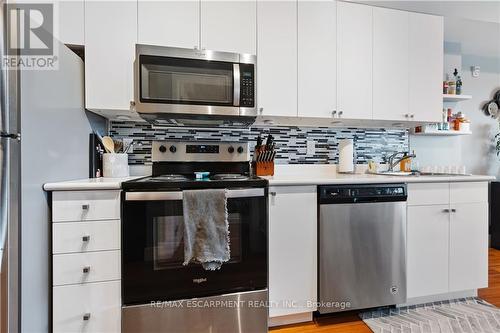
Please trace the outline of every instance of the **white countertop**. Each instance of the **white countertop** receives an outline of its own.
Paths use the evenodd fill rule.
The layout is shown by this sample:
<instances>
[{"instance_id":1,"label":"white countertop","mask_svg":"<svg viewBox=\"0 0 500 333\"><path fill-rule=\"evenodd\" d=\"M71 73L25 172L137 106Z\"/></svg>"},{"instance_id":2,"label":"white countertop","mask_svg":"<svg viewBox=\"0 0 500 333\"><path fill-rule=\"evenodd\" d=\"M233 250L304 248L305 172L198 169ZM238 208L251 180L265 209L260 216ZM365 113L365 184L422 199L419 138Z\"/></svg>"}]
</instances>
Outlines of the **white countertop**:
<instances>
[{"instance_id":1,"label":"white countertop","mask_svg":"<svg viewBox=\"0 0 500 333\"><path fill-rule=\"evenodd\" d=\"M390 176L370 174L364 173L363 168L360 173L350 174L346 174L336 173L336 165L276 165L274 176L270 176L262 177L268 180L270 186L315 185L342 184L399 183L412 183L451 182L492 181L496 179L495 177L482 175L424 176Z\"/></svg>"},{"instance_id":2,"label":"white countertop","mask_svg":"<svg viewBox=\"0 0 500 333\"><path fill-rule=\"evenodd\" d=\"M121 183L130 180L142 177L134 176L129 177L119 178L92 178L59 182L49 183L44 184L43 189L46 191L60 191L83 190L112 190L121 189Z\"/></svg>"},{"instance_id":3,"label":"white countertop","mask_svg":"<svg viewBox=\"0 0 500 333\"><path fill-rule=\"evenodd\" d=\"M412 183L451 182L492 181L496 179L495 177L482 175L444 176L391 176L367 174L363 166L359 167L358 173L352 174L345 174L337 173L336 169L336 165L276 165L274 176L261 177L268 180L270 186L316 185L343 184L405 183ZM75 180L51 183L46 183L43 188L47 191L94 190L116 190L121 188L121 183L130 180L139 178L144 176L134 176L123 178L99 178Z\"/></svg>"}]
</instances>

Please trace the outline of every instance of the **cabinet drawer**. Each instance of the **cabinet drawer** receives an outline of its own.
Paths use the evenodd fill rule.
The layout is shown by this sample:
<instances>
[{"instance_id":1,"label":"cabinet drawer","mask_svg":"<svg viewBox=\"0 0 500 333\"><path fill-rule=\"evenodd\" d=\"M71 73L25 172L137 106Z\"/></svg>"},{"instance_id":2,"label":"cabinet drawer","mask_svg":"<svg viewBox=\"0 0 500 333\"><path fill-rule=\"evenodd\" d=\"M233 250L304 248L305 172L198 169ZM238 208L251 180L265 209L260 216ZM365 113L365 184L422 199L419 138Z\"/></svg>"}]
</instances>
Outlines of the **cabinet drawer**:
<instances>
[{"instance_id":1,"label":"cabinet drawer","mask_svg":"<svg viewBox=\"0 0 500 333\"><path fill-rule=\"evenodd\" d=\"M53 206L52 208L53 222L61 222L76 221L93 220L120 219L120 191L57 191L53 193Z\"/></svg>"},{"instance_id":2,"label":"cabinet drawer","mask_svg":"<svg viewBox=\"0 0 500 333\"><path fill-rule=\"evenodd\" d=\"M120 251L104 251L100 252L95 252L71 254L65 254L53 255L53 286L72 284L77 284L102 281L117 280L121 278L120 267Z\"/></svg>"},{"instance_id":3,"label":"cabinet drawer","mask_svg":"<svg viewBox=\"0 0 500 333\"><path fill-rule=\"evenodd\" d=\"M54 223L52 236L53 250L53 254L72 253L107 250L120 250L120 220L110 220L107 221L73 222Z\"/></svg>"},{"instance_id":4,"label":"cabinet drawer","mask_svg":"<svg viewBox=\"0 0 500 333\"><path fill-rule=\"evenodd\" d=\"M419 205L438 205L449 204L450 196L449 183L421 183L419 184L408 184L408 205L412 206Z\"/></svg>"},{"instance_id":5,"label":"cabinet drawer","mask_svg":"<svg viewBox=\"0 0 500 333\"><path fill-rule=\"evenodd\" d=\"M121 290L119 281L106 282L80 285L61 286L53 288L53 332L105 332L113 333L121 331L121 298L120 294ZM88 314L88 318L83 318Z\"/></svg>"},{"instance_id":6,"label":"cabinet drawer","mask_svg":"<svg viewBox=\"0 0 500 333\"><path fill-rule=\"evenodd\" d=\"M450 200L451 204L468 203L488 203L488 182L458 182L456 183L450 183Z\"/></svg>"}]
</instances>

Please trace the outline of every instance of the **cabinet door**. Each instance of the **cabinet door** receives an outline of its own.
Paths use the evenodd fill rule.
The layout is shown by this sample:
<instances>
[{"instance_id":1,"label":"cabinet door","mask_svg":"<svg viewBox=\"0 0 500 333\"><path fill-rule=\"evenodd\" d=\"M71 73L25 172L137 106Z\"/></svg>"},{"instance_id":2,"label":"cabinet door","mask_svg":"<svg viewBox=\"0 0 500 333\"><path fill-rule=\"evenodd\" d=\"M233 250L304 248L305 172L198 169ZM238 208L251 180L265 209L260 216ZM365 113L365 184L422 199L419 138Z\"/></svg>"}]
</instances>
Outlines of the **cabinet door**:
<instances>
[{"instance_id":1,"label":"cabinet door","mask_svg":"<svg viewBox=\"0 0 500 333\"><path fill-rule=\"evenodd\" d=\"M293 1L258 1L257 6L257 47L257 57L258 61L257 72L257 102L262 115L273 116L297 116L297 3Z\"/></svg>"},{"instance_id":2,"label":"cabinet door","mask_svg":"<svg viewBox=\"0 0 500 333\"><path fill-rule=\"evenodd\" d=\"M408 206L407 251L407 296L410 298L445 293L448 291L448 265L449 243L449 221L450 215L446 210L450 207L447 205L438 205L434 206Z\"/></svg>"},{"instance_id":3,"label":"cabinet door","mask_svg":"<svg viewBox=\"0 0 500 333\"><path fill-rule=\"evenodd\" d=\"M58 5L59 18L58 35L56 36L63 44L80 45L84 45L84 0L62 1L57 0L53 2Z\"/></svg>"},{"instance_id":4,"label":"cabinet door","mask_svg":"<svg viewBox=\"0 0 500 333\"><path fill-rule=\"evenodd\" d=\"M299 0L298 5L298 115L305 117L332 117L332 113L336 108L336 1L315 1Z\"/></svg>"},{"instance_id":5,"label":"cabinet door","mask_svg":"<svg viewBox=\"0 0 500 333\"><path fill-rule=\"evenodd\" d=\"M443 103L442 97L443 49L444 40L443 33L443 17L416 13L409 13L409 109L409 113L414 116L414 120L419 121L440 122Z\"/></svg>"},{"instance_id":6,"label":"cabinet door","mask_svg":"<svg viewBox=\"0 0 500 333\"><path fill-rule=\"evenodd\" d=\"M85 1L85 88L86 108L93 109L130 110L130 103L133 99L133 64L135 56L135 46L137 39L137 3L128 1Z\"/></svg>"},{"instance_id":7,"label":"cabinet door","mask_svg":"<svg viewBox=\"0 0 500 333\"><path fill-rule=\"evenodd\" d=\"M199 0L171 1L156 1L138 0L138 43L174 47L193 48L199 48L200 29Z\"/></svg>"},{"instance_id":8,"label":"cabinet door","mask_svg":"<svg viewBox=\"0 0 500 333\"><path fill-rule=\"evenodd\" d=\"M272 303L282 305L277 307L273 306L269 310L270 317L315 311L317 308L308 308L304 302L310 301L315 302L317 298L317 198L316 186L284 186L280 187L270 188L269 221L269 299ZM286 301L294 301L298 302L296 307L284 306Z\"/></svg>"},{"instance_id":9,"label":"cabinet door","mask_svg":"<svg viewBox=\"0 0 500 333\"><path fill-rule=\"evenodd\" d=\"M250 1L223 1L201 0L201 47L210 50L233 52L239 53L256 54L256 27L257 21L256 14L257 8L256 0Z\"/></svg>"},{"instance_id":10,"label":"cabinet door","mask_svg":"<svg viewBox=\"0 0 500 333\"><path fill-rule=\"evenodd\" d=\"M408 12L375 7L373 10L373 118L383 120L410 120L408 108L408 67L409 63L408 58L408 20L409 16Z\"/></svg>"},{"instance_id":11,"label":"cabinet door","mask_svg":"<svg viewBox=\"0 0 500 333\"><path fill-rule=\"evenodd\" d=\"M373 68L372 64L373 38L372 32L373 16L373 7L351 3L341 2L337 2L337 9L337 109L338 113L342 112L341 117L353 119L372 119L372 82Z\"/></svg>"},{"instance_id":12,"label":"cabinet door","mask_svg":"<svg viewBox=\"0 0 500 333\"><path fill-rule=\"evenodd\" d=\"M450 292L484 288L488 286L488 203L470 203L450 206L456 211L451 213L450 232Z\"/></svg>"}]
</instances>

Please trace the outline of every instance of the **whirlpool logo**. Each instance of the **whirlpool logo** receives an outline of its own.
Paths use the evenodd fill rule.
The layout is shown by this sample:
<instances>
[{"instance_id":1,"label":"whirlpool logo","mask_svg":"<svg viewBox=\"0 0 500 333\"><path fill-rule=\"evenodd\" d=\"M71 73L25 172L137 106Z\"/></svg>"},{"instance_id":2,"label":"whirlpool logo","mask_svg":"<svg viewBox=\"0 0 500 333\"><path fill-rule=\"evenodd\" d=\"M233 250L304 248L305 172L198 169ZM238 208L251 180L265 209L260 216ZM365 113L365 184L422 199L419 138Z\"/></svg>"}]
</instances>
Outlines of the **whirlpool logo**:
<instances>
[{"instance_id":1,"label":"whirlpool logo","mask_svg":"<svg viewBox=\"0 0 500 333\"><path fill-rule=\"evenodd\" d=\"M192 283L200 284L206 282L207 282L207 278L199 278L191 280L194 282Z\"/></svg>"}]
</instances>

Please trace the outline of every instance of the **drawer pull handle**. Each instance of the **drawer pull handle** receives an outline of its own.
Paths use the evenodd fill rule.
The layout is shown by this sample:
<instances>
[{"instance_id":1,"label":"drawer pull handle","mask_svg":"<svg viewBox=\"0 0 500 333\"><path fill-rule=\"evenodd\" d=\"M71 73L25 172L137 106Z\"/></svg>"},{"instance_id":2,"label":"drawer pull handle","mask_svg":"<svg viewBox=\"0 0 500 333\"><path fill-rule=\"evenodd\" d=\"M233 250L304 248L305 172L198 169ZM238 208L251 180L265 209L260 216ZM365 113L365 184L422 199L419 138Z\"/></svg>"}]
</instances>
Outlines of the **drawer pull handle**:
<instances>
[{"instance_id":1,"label":"drawer pull handle","mask_svg":"<svg viewBox=\"0 0 500 333\"><path fill-rule=\"evenodd\" d=\"M90 266L87 266L83 268L83 273L89 273L90 271Z\"/></svg>"},{"instance_id":2,"label":"drawer pull handle","mask_svg":"<svg viewBox=\"0 0 500 333\"><path fill-rule=\"evenodd\" d=\"M443 212L446 213L450 213L450 209L443 209Z\"/></svg>"},{"instance_id":3,"label":"drawer pull handle","mask_svg":"<svg viewBox=\"0 0 500 333\"><path fill-rule=\"evenodd\" d=\"M82 238L83 243L84 242L89 242L90 240L90 236L88 235L84 236Z\"/></svg>"},{"instance_id":4,"label":"drawer pull handle","mask_svg":"<svg viewBox=\"0 0 500 333\"><path fill-rule=\"evenodd\" d=\"M82 206L82 210L89 210L89 204L83 204Z\"/></svg>"},{"instance_id":5,"label":"drawer pull handle","mask_svg":"<svg viewBox=\"0 0 500 333\"><path fill-rule=\"evenodd\" d=\"M90 318L91 314L89 313L85 313L83 316L83 320L86 321L88 321Z\"/></svg>"},{"instance_id":6,"label":"drawer pull handle","mask_svg":"<svg viewBox=\"0 0 500 333\"><path fill-rule=\"evenodd\" d=\"M270 192L271 197L272 196L276 196L278 194L275 192Z\"/></svg>"},{"instance_id":7,"label":"drawer pull handle","mask_svg":"<svg viewBox=\"0 0 500 333\"><path fill-rule=\"evenodd\" d=\"M453 213L456 213L457 210L455 209L451 209L452 214Z\"/></svg>"}]
</instances>

